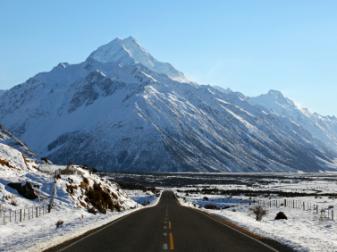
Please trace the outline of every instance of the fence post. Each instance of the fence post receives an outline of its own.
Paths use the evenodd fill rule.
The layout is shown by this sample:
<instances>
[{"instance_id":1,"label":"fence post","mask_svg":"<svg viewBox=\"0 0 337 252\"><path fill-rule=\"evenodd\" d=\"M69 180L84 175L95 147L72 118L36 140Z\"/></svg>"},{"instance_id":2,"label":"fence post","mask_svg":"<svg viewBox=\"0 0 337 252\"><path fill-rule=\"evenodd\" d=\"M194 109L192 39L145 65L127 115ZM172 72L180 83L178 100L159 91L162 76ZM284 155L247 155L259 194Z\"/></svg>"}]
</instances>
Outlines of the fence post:
<instances>
[{"instance_id":1,"label":"fence post","mask_svg":"<svg viewBox=\"0 0 337 252\"><path fill-rule=\"evenodd\" d=\"M334 209L331 209L331 219L334 220Z\"/></svg>"}]
</instances>

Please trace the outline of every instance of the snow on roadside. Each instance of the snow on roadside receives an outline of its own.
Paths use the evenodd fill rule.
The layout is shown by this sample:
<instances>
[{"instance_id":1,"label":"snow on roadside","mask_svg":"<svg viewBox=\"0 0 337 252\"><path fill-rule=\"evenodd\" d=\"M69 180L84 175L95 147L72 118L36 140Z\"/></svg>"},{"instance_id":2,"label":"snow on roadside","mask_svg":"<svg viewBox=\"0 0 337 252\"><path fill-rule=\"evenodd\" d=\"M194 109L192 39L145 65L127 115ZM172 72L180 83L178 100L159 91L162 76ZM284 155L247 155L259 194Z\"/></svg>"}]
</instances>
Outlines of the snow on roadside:
<instances>
[{"instance_id":1,"label":"snow on roadside","mask_svg":"<svg viewBox=\"0 0 337 252\"><path fill-rule=\"evenodd\" d=\"M308 211L303 211L299 209L285 208L267 208L267 214L261 222L256 221L254 216L250 210L250 206L247 204L243 204L220 210L214 210L202 208L197 209L210 213L218 215L260 236L273 239L291 247L297 251L337 251L337 226L335 221L322 219ZM178 198L180 203L185 206L198 208L194 203L196 198L202 199L205 195L197 194L188 197L178 193ZM283 211L287 216L289 220L273 220L279 211Z\"/></svg>"},{"instance_id":2,"label":"snow on roadside","mask_svg":"<svg viewBox=\"0 0 337 252\"><path fill-rule=\"evenodd\" d=\"M143 205L144 206L151 206L158 203L158 201L160 197L158 194L151 191L145 191L145 192L142 190L124 190L132 200L133 200L139 204Z\"/></svg>"},{"instance_id":3,"label":"snow on roadside","mask_svg":"<svg viewBox=\"0 0 337 252\"><path fill-rule=\"evenodd\" d=\"M106 214L98 214L94 215L89 213L83 209L76 210L72 209L65 209L62 211L55 211L45 216L25 222L0 226L0 251L32 251L30 252L41 251L50 248L66 241L80 236L90 230L98 228L133 212L140 210L143 208L155 206L159 202L160 196L157 196L151 203L144 207L137 205L137 208L127 210L120 212L109 212ZM56 222L59 220L64 221L64 225L60 228L56 228ZM142 195L139 191L137 195Z\"/></svg>"},{"instance_id":4,"label":"snow on roadside","mask_svg":"<svg viewBox=\"0 0 337 252\"><path fill-rule=\"evenodd\" d=\"M93 173L88 170L76 165L66 167L46 163L42 164L36 160L29 159L18 150L5 144L0 144L0 247L0 251L41 251L73 238L80 236L88 231L99 227L128 214L143 208L140 204L136 203L132 198L115 183L107 179ZM51 212L36 218L25 220L19 223L9 222L9 213L18 210L46 206L50 201L52 189L55 188L54 206ZM29 184L33 186L36 199L31 200L24 197L15 189L9 186L9 182L21 186ZM159 198L151 195L152 200L148 206L152 206L158 203ZM57 229L56 222L62 221L63 225ZM3 216L7 216L5 225ZM138 191L138 197L143 196ZM57 170L61 171L55 176Z\"/></svg>"},{"instance_id":5,"label":"snow on roadside","mask_svg":"<svg viewBox=\"0 0 337 252\"><path fill-rule=\"evenodd\" d=\"M85 233L90 230L97 228L132 212L139 210L139 208L136 209L128 210L121 212L110 212L106 214L99 214L93 215L84 210L77 210L67 209L63 211L56 211L45 216L28 221L16 224L15 223L0 226L0 251L40 251L54 246L70 239L75 238ZM64 225L57 229L55 223L59 220L64 221Z\"/></svg>"}]
</instances>

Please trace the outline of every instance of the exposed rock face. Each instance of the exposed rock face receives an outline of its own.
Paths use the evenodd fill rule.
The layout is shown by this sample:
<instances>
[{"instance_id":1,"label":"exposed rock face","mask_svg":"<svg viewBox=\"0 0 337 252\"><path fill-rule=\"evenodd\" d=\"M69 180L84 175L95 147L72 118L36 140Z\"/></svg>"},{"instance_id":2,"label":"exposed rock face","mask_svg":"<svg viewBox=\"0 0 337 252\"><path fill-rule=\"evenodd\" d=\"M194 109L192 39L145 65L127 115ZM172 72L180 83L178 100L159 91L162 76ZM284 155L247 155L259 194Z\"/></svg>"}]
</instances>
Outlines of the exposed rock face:
<instances>
[{"instance_id":1,"label":"exposed rock face","mask_svg":"<svg viewBox=\"0 0 337 252\"><path fill-rule=\"evenodd\" d=\"M9 183L8 186L13 188L17 190L20 195L28 199L33 200L37 198L38 196L35 191L33 185L29 182L25 182L24 184L20 183Z\"/></svg>"}]
</instances>

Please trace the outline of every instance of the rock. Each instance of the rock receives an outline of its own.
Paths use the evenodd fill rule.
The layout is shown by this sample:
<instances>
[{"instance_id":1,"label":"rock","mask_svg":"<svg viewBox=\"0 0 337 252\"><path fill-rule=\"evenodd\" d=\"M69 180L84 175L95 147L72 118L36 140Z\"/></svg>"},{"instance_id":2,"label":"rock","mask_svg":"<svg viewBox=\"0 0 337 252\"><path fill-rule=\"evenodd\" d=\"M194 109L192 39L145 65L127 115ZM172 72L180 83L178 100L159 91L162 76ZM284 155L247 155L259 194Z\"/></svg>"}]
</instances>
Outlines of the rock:
<instances>
[{"instance_id":1,"label":"rock","mask_svg":"<svg viewBox=\"0 0 337 252\"><path fill-rule=\"evenodd\" d=\"M33 200L37 198L38 197L34 189L34 187L32 183L28 182L24 183L26 184L16 183L9 183L8 186L13 188L16 189L19 194L28 199Z\"/></svg>"},{"instance_id":2,"label":"rock","mask_svg":"<svg viewBox=\"0 0 337 252\"><path fill-rule=\"evenodd\" d=\"M284 212L278 212L275 218L275 220L280 220L284 219L287 220L288 219Z\"/></svg>"}]
</instances>

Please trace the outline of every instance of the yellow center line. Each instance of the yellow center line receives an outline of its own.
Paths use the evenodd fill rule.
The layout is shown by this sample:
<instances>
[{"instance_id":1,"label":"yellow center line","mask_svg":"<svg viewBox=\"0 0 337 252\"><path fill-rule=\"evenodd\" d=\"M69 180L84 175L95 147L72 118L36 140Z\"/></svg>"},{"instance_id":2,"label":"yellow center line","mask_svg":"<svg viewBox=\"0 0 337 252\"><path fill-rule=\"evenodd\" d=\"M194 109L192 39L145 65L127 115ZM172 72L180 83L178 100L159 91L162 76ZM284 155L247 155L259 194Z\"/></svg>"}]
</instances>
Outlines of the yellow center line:
<instances>
[{"instance_id":1,"label":"yellow center line","mask_svg":"<svg viewBox=\"0 0 337 252\"><path fill-rule=\"evenodd\" d=\"M169 248L170 250L174 250L174 241L172 232L170 232L169 235Z\"/></svg>"},{"instance_id":2,"label":"yellow center line","mask_svg":"<svg viewBox=\"0 0 337 252\"><path fill-rule=\"evenodd\" d=\"M169 229L171 230L172 227L171 222L170 220L169 222Z\"/></svg>"}]
</instances>

